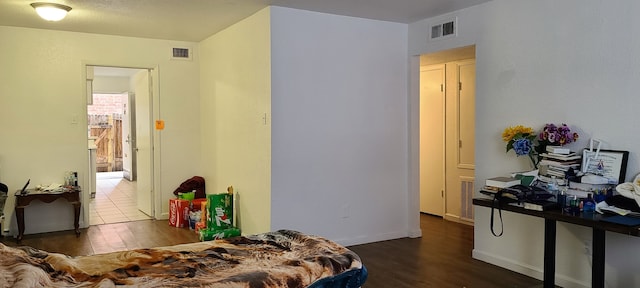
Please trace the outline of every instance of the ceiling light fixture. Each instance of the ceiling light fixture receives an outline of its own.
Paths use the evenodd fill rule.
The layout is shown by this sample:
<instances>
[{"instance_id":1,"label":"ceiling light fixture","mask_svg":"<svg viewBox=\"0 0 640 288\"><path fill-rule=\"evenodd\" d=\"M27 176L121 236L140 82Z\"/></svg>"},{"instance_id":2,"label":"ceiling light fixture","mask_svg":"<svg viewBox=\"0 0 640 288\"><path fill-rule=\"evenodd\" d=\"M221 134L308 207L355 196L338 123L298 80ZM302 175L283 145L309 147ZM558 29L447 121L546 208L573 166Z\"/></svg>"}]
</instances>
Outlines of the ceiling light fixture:
<instances>
[{"instance_id":1,"label":"ceiling light fixture","mask_svg":"<svg viewBox=\"0 0 640 288\"><path fill-rule=\"evenodd\" d=\"M72 8L68 6L60 4L54 3L37 2L35 3L31 3L31 5L36 11L39 16L44 19L48 21L59 21L63 19L66 15Z\"/></svg>"}]
</instances>

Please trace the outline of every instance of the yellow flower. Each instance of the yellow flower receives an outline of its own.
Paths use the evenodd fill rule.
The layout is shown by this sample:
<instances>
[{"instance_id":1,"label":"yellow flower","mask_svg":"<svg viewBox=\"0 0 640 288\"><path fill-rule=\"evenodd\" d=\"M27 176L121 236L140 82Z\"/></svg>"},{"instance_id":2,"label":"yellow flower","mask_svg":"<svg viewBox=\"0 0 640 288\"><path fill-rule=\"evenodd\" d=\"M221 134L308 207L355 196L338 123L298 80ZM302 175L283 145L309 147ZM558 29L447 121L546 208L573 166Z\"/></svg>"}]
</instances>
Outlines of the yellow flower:
<instances>
[{"instance_id":1,"label":"yellow flower","mask_svg":"<svg viewBox=\"0 0 640 288\"><path fill-rule=\"evenodd\" d=\"M522 125L518 125L516 126L506 127L502 134L502 138L504 142L509 142L518 134L522 135L525 134L533 135L534 134L534 130L530 127L526 127Z\"/></svg>"}]
</instances>

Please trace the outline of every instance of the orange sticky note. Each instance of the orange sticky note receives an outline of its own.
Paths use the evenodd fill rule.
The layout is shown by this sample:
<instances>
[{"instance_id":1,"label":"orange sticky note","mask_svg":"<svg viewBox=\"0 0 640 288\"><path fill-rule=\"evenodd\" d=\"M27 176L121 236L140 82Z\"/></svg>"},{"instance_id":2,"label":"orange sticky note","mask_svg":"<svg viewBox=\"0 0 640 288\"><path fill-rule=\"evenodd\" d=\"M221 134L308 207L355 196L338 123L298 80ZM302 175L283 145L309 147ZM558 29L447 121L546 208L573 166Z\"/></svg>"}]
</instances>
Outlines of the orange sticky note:
<instances>
[{"instance_id":1,"label":"orange sticky note","mask_svg":"<svg viewBox=\"0 0 640 288\"><path fill-rule=\"evenodd\" d=\"M165 124L163 120L156 120L155 123L156 130L163 130L165 126Z\"/></svg>"}]
</instances>

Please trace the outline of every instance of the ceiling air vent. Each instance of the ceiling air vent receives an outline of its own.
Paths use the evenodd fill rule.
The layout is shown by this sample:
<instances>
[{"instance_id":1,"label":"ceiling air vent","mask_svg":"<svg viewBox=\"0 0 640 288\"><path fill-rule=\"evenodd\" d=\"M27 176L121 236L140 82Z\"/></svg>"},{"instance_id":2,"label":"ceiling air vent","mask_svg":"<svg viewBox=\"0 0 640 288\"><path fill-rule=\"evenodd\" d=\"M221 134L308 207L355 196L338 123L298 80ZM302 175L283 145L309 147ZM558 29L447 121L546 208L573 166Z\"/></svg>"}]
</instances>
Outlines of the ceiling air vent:
<instances>
[{"instance_id":1,"label":"ceiling air vent","mask_svg":"<svg viewBox=\"0 0 640 288\"><path fill-rule=\"evenodd\" d=\"M457 18L452 18L454 19L449 19L444 22L431 26L431 33L430 38L432 40L445 38L454 37L457 35Z\"/></svg>"},{"instance_id":2,"label":"ceiling air vent","mask_svg":"<svg viewBox=\"0 0 640 288\"><path fill-rule=\"evenodd\" d=\"M170 57L174 60L190 60L192 59L191 50L188 48L172 48L172 57Z\"/></svg>"}]
</instances>

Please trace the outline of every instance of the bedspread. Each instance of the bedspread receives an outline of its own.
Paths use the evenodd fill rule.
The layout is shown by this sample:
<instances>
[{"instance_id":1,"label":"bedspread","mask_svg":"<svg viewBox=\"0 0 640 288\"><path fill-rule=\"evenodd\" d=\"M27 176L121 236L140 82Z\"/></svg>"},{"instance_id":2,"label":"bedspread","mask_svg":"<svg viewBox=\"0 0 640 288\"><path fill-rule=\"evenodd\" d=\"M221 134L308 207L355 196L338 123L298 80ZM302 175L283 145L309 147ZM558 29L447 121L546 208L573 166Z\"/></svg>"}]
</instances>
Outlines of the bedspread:
<instances>
[{"instance_id":1,"label":"bedspread","mask_svg":"<svg viewBox=\"0 0 640 288\"><path fill-rule=\"evenodd\" d=\"M329 279L344 272L358 271L363 268L360 258L355 253L336 243L320 237L307 235L289 229L255 235L147 249L138 249L86 256L71 257L63 254L47 252L28 247L13 248L0 244L0 287L108 287L121 286L144 287L248 287L253 288L304 287ZM354 280L359 287L366 277L366 270L364 277L360 275Z\"/></svg>"}]
</instances>

